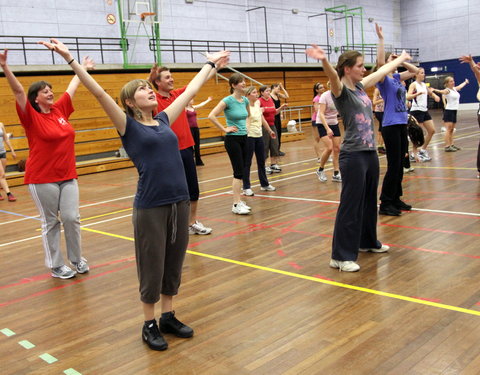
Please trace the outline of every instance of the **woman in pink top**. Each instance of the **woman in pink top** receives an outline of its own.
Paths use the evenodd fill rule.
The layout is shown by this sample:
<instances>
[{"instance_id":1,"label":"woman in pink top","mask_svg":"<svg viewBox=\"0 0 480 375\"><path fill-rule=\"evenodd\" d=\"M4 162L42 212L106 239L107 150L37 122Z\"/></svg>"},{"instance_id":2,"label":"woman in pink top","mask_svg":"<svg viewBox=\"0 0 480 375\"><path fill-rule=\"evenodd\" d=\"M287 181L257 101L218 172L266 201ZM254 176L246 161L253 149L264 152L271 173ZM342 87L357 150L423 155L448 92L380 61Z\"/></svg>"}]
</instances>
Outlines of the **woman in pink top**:
<instances>
[{"instance_id":1,"label":"woman in pink top","mask_svg":"<svg viewBox=\"0 0 480 375\"><path fill-rule=\"evenodd\" d=\"M211 101L213 97L208 97L206 100L197 105L194 105L194 100L192 99L185 108L186 115L195 144L194 146L195 162L197 166L203 166L204 164L201 159L200 150L200 133L199 128L197 122L197 115L196 110L202 107Z\"/></svg>"},{"instance_id":2,"label":"woman in pink top","mask_svg":"<svg viewBox=\"0 0 480 375\"><path fill-rule=\"evenodd\" d=\"M337 182L342 182L339 170L339 157L341 136L337 118L338 114L337 110L333 101L331 91L329 90L320 96L319 104L319 108L316 119L316 124L320 138L324 145L324 150L320 159L320 163L319 168L316 173L321 182L327 182L327 177L324 170L325 164L329 157L333 153L333 162L334 170L332 178L332 181ZM329 88L329 83L326 84Z\"/></svg>"},{"instance_id":3,"label":"woman in pink top","mask_svg":"<svg viewBox=\"0 0 480 375\"><path fill-rule=\"evenodd\" d=\"M317 115L319 108L319 102L321 94L325 92L325 88L323 84L317 82L313 87L313 100L312 123L312 132L314 143L314 148L318 163L320 161L322 153L322 148L320 142L320 136L318 132L317 124L316 123Z\"/></svg>"}]
</instances>

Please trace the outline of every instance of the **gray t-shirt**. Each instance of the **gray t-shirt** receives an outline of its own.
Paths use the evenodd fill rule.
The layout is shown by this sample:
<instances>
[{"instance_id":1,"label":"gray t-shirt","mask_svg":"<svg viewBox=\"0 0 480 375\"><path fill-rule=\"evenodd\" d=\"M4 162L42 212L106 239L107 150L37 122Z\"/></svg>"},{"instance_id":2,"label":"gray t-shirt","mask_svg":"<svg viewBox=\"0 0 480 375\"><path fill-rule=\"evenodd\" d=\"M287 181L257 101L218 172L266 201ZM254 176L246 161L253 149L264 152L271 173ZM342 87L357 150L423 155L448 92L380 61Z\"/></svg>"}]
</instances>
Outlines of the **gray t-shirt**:
<instances>
[{"instance_id":1,"label":"gray t-shirt","mask_svg":"<svg viewBox=\"0 0 480 375\"><path fill-rule=\"evenodd\" d=\"M340 96L336 98L332 95L335 105L343 120L345 132L341 150L350 152L361 151L376 151L375 134L372 107L372 103L365 91L361 83L357 83L355 91L350 90L344 84Z\"/></svg>"}]
</instances>

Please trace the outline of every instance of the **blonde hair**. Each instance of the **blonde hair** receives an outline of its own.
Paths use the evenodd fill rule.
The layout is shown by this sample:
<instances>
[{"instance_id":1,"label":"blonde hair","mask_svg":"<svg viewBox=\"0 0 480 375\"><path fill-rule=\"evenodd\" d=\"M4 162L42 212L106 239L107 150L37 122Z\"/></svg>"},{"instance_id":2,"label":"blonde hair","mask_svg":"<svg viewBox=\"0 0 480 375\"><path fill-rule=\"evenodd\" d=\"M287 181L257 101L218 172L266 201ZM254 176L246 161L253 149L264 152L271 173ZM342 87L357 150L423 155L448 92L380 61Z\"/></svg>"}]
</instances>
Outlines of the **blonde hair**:
<instances>
[{"instance_id":1,"label":"blonde hair","mask_svg":"<svg viewBox=\"0 0 480 375\"><path fill-rule=\"evenodd\" d=\"M444 84L443 82L444 87L447 87L449 81L454 79L452 78L454 77L448 76L444 79Z\"/></svg>"},{"instance_id":2,"label":"blonde hair","mask_svg":"<svg viewBox=\"0 0 480 375\"><path fill-rule=\"evenodd\" d=\"M147 86L153 90L152 85L148 80L140 79L135 79L125 84L121 90L120 95L120 99L122 104L128 116L135 118L142 118L141 112L134 104L133 108L127 105L127 100L131 100L135 104L134 97L135 93L139 87Z\"/></svg>"},{"instance_id":3,"label":"blonde hair","mask_svg":"<svg viewBox=\"0 0 480 375\"><path fill-rule=\"evenodd\" d=\"M251 86L247 88L245 92L246 97L247 96L251 94L256 88L255 86Z\"/></svg>"}]
</instances>

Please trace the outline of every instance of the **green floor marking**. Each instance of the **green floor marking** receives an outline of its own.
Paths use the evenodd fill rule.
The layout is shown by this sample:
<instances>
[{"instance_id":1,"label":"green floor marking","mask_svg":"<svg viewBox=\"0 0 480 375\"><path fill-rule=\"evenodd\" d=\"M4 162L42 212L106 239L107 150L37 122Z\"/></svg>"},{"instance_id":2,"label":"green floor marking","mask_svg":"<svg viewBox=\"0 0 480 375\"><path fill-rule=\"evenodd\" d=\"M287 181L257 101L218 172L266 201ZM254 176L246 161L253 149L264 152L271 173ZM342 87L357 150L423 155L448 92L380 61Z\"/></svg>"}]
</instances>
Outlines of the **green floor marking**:
<instances>
[{"instance_id":1,"label":"green floor marking","mask_svg":"<svg viewBox=\"0 0 480 375\"><path fill-rule=\"evenodd\" d=\"M56 362L57 360L56 358L47 353L45 353L39 356L39 358L40 358L49 364Z\"/></svg>"},{"instance_id":2,"label":"green floor marking","mask_svg":"<svg viewBox=\"0 0 480 375\"><path fill-rule=\"evenodd\" d=\"M36 346L27 340L23 340L17 343L26 349L30 349L35 347Z\"/></svg>"},{"instance_id":3,"label":"green floor marking","mask_svg":"<svg viewBox=\"0 0 480 375\"><path fill-rule=\"evenodd\" d=\"M72 368L69 368L69 369L62 371L65 373L63 374L70 375L83 375Z\"/></svg>"},{"instance_id":4,"label":"green floor marking","mask_svg":"<svg viewBox=\"0 0 480 375\"><path fill-rule=\"evenodd\" d=\"M1 330L0 331L2 333L8 337L15 335L15 332L14 332L7 328L5 328Z\"/></svg>"}]
</instances>

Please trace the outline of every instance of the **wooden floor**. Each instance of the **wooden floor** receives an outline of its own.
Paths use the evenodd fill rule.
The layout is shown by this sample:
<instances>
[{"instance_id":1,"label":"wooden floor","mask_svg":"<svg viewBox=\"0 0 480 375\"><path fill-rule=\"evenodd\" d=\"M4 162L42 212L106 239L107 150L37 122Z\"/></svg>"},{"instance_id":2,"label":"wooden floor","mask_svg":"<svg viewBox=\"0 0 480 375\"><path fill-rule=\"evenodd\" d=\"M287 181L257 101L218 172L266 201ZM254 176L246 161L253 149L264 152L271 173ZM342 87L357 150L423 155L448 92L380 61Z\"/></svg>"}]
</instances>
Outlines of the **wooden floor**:
<instances>
[{"instance_id":1,"label":"wooden floor","mask_svg":"<svg viewBox=\"0 0 480 375\"><path fill-rule=\"evenodd\" d=\"M330 181L321 184L315 174L316 164L310 139L284 144L283 173L269 177L277 192L261 193L254 175L255 196L246 198L253 211L251 216L236 216L231 213L231 170L226 154L204 156L205 166L198 169L202 194L199 209L201 221L215 229L210 236L192 236L185 263L181 291L175 302L176 315L195 329L195 336L188 340L167 336L170 347L166 352L152 352L141 341L142 312L140 308L132 238L131 207L137 178L134 168L79 177L84 249L92 272L66 281L51 278L44 264L37 212L25 187L14 188L18 202L0 202L0 374L109 374L113 375L148 374L480 374L480 181L476 177L476 150L480 135L474 111L461 112L456 137L461 152L444 153L439 116L435 113L437 132L432 143L432 162L414 165L415 171L404 178L404 199L416 209L399 217L379 217L378 238L392 247L388 254L360 254L361 272L341 273L329 267L333 227L341 185ZM385 172L385 158L381 157L381 175Z\"/></svg>"}]
</instances>

